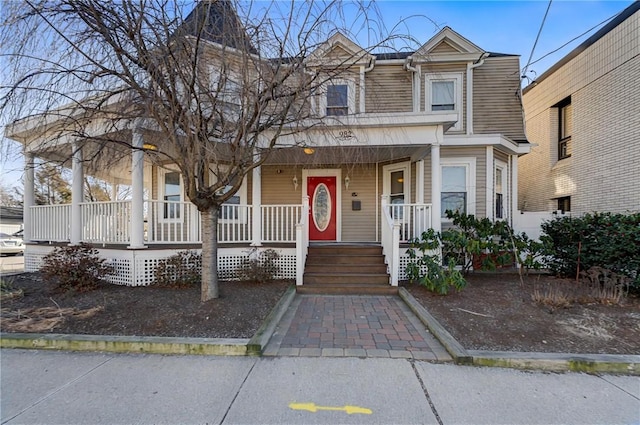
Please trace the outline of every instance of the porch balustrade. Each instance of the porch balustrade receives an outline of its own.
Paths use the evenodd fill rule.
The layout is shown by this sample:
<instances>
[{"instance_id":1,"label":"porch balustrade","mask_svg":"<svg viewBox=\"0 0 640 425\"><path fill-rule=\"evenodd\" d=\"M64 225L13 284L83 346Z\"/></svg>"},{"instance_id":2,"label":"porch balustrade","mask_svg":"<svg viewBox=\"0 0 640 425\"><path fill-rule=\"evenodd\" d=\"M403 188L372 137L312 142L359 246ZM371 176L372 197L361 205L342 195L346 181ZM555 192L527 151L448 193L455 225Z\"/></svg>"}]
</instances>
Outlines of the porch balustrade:
<instances>
[{"instance_id":1,"label":"porch balustrade","mask_svg":"<svg viewBox=\"0 0 640 425\"><path fill-rule=\"evenodd\" d=\"M31 207L31 217L30 230L31 240L37 241L60 242L68 242L70 239L70 228L71 204L63 204L59 205L43 205Z\"/></svg>"},{"instance_id":2,"label":"porch balustrade","mask_svg":"<svg viewBox=\"0 0 640 425\"><path fill-rule=\"evenodd\" d=\"M277 243L296 242L296 225L301 222L301 217L302 205L261 205L262 229L262 234L261 238L263 242Z\"/></svg>"},{"instance_id":3,"label":"porch balustrade","mask_svg":"<svg viewBox=\"0 0 640 425\"><path fill-rule=\"evenodd\" d=\"M430 204L419 204L392 204L388 205L388 209L390 216L394 222L400 225L400 241L406 242L420 237L422 233L431 227L432 219L432 209Z\"/></svg>"},{"instance_id":4,"label":"porch balustrade","mask_svg":"<svg viewBox=\"0 0 640 425\"><path fill-rule=\"evenodd\" d=\"M196 244L202 241L200 212L191 202L155 201L144 201L145 228L144 239L147 244ZM131 233L132 210L130 201L81 203L82 236L80 241L95 244L129 244ZM39 242L68 242L70 238L70 226L71 204L58 205L33 206L31 222L32 235L31 240ZM296 225L300 222L302 205L264 205L260 207L262 218L262 241L272 243L294 243L296 239ZM244 205L226 204L221 207L218 220L218 243L251 243L253 232L252 205Z\"/></svg>"}]
</instances>

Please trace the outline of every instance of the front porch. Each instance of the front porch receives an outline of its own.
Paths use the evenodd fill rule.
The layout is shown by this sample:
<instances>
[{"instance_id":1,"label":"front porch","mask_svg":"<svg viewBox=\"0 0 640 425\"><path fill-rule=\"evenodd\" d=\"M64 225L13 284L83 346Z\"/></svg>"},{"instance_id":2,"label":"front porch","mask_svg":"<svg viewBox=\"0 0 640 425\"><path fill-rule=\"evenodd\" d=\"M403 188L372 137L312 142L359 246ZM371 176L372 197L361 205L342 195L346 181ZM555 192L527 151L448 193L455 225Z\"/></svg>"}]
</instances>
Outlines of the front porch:
<instances>
[{"instance_id":1,"label":"front porch","mask_svg":"<svg viewBox=\"0 0 640 425\"><path fill-rule=\"evenodd\" d=\"M144 200L143 205L143 232L141 246L131 246L134 223L132 201L98 202L84 202L79 205L79 217L74 217L72 204L31 206L28 223L29 240L25 254L25 271L38 271L44 256L60 245L83 243L91 244L115 266L116 272L107 279L113 283L132 286L147 285L153 282L155 269L160 261L183 250L200 250L202 242L200 214L192 203L151 200ZM223 205L219 214L218 233L219 250L218 265L220 278L226 280L236 279L236 272L246 259L265 249L275 249L280 255L277 261L281 273L276 278L295 280L297 285L303 285L305 268L309 246L315 244L309 238L310 204L307 196L300 205ZM383 195L380 205L380 224L381 236L378 240L355 244L381 246L388 275L388 285L395 286L404 276L404 268L408 260L402 245L429 228L432 222L432 208L430 204L388 204L388 197ZM80 236L75 242L72 238L74 232Z\"/></svg>"}]
</instances>

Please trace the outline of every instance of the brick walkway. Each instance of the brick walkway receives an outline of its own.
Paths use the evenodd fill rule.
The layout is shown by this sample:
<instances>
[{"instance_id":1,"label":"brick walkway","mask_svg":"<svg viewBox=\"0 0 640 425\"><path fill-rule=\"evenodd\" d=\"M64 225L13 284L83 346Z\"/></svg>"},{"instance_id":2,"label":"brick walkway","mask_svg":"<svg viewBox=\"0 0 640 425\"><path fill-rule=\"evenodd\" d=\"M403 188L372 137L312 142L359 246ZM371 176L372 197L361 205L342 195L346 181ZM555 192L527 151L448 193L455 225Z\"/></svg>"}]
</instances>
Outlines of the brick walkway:
<instances>
[{"instance_id":1,"label":"brick walkway","mask_svg":"<svg viewBox=\"0 0 640 425\"><path fill-rule=\"evenodd\" d=\"M451 357L398 296L308 295L297 295L279 325L271 340L264 351L264 355L294 356L361 357L390 357L411 358L423 360L451 361Z\"/></svg>"}]
</instances>

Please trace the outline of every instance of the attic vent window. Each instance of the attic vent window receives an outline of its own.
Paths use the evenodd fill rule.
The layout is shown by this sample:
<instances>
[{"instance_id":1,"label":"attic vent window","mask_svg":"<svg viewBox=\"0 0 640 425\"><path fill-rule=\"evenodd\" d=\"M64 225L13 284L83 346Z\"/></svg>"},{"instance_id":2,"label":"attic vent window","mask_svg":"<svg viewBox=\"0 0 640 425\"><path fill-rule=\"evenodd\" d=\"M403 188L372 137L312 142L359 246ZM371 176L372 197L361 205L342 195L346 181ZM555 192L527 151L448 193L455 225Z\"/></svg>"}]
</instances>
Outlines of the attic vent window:
<instances>
[{"instance_id":1,"label":"attic vent window","mask_svg":"<svg viewBox=\"0 0 640 425\"><path fill-rule=\"evenodd\" d=\"M326 115L333 116L342 116L348 114L348 86L345 84L327 85L327 100Z\"/></svg>"}]
</instances>

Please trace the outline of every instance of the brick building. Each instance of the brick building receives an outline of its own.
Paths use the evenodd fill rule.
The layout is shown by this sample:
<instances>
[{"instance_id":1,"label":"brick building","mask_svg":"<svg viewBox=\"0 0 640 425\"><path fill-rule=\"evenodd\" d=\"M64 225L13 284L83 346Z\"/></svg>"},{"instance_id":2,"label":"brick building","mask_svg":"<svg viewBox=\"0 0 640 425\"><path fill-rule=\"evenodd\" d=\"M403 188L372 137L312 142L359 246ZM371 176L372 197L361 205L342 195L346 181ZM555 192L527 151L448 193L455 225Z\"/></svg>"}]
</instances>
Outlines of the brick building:
<instances>
[{"instance_id":1,"label":"brick building","mask_svg":"<svg viewBox=\"0 0 640 425\"><path fill-rule=\"evenodd\" d=\"M640 2L634 2L605 26L544 73L523 91L527 138L532 144L531 152L518 159L519 176L518 181L519 209L525 211L540 211L561 210L579 214L590 212L615 212L640 211Z\"/></svg>"}]
</instances>

